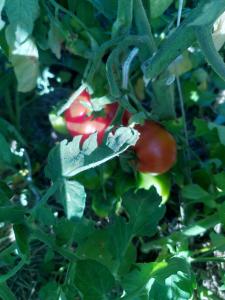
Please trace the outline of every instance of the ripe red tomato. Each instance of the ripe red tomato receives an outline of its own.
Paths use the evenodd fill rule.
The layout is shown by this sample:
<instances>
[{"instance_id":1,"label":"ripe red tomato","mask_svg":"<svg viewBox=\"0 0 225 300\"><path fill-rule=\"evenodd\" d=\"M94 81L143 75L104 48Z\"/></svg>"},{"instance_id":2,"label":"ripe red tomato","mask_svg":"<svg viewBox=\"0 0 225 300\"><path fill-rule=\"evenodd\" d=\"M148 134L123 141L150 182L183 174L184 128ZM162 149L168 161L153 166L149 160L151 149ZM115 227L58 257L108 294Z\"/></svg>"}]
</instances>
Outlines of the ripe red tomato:
<instances>
[{"instance_id":1,"label":"ripe red tomato","mask_svg":"<svg viewBox=\"0 0 225 300\"><path fill-rule=\"evenodd\" d=\"M141 133L139 139L134 147L138 160L138 170L143 173L147 172L155 174L161 174L166 172L172 167L176 160L176 142L172 135L167 131L163 127L157 123L152 121L147 121L142 125L138 125L134 127Z\"/></svg>"},{"instance_id":2,"label":"ripe red tomato","mask_svg":"<svg viewBox=\"0 0 225 300\"><path fill-rule=\"evenodd\" d=\"M105 131L112 121L116 113L118 105L117 103L109 104L105 106L105 116L95 117L94 119L92 115L87 115L90 113L90 109L87 107L91 104L90 100L90 96L88 92L84 91L78 96L64 114L67 128L72 137L73 136L82 135L82 142L88 138L92 133L97 132L98 134L97 138L99 145L102 141L104 136ZM87 103L87 106L84 105L83 104Z\"/></svg>"}]
</instances>

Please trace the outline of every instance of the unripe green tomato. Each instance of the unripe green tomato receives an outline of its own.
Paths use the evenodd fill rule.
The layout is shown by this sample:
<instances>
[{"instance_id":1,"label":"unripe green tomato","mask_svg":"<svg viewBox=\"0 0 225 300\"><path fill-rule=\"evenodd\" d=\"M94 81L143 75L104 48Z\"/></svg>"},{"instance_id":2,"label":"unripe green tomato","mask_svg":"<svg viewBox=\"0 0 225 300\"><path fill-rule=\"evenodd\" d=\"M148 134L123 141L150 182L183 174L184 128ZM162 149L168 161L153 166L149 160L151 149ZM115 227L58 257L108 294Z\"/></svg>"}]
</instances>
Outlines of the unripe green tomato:
<instances>
[{"instance_id":1,"label":"unripe green tomato","mask_svg":"<svg viewBox=\"0 0 225 300\"><path fill-rule=\"evenodd\" d=\"M49 120L53 128L56 132L60 134L67 135L68 133L68 132L65 120L64 119L62 116L58 116L54 113L52 111L49 115Z\"/></svg>"},{"instance_id":2,"label":"unripe green tomato","mask_svg":"<svg viewBox=\"0 0 225 300\"><path fill-rule=\"evenodd\" d=\"M149 173L143 173L139 172L137 178L137 183L138 189L143 189L148 190L153 186L154 186L158 194L162 197L162 201L161 204L165 204L168 199L170 195L171 185L171 180L169 175L167 174L157 175L155 176Z\"/></svg>"}]
</instances>

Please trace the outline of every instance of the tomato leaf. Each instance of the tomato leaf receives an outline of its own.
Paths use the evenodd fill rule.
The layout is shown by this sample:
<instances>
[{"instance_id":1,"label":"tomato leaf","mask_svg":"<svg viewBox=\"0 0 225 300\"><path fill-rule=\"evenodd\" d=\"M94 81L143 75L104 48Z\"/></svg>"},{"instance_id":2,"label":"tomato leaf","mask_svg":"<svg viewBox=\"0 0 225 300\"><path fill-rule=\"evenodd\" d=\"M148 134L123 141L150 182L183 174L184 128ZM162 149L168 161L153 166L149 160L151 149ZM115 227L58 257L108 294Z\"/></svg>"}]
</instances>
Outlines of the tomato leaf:
<instances>
[{"instance_id":1,"label":"tomato leaf","mask_svg":"<svg viewBox=\"0 0 225 300\"><path fill-rule=\"evenodd\" d=\"M13 65L16 76L18 83L18 92L27 92L31 90L36 87L37 80L39 73L39 57L38 50L35 43L32 39L27 39L24 43L19 46L15 48L10 44L11 48L11 53L9 59ZM9 44L11 37L11 33L7 27L6 34Z\"/></svg>"},{"instance_id":2,"label":"tomato leaf","mask_svg":"<svg viewBox=\"0 0 225 300\"><path fill-rule=\"evenodd\" d=\"M116 17L117 7L117 0L89 0L87 1L91 2L94 7L98 10L106 17L109 19L114 19L112 18Z\"/></svg>"},{"instance_id":3,"label":"tomato leaf","mask_svg":"<svg viewBox=\"0 0 225 300\"><path fill-rule=\"evenodd\" d=\"M209 193L199 186L200 185L195 184L191 184L186 186L185 186L182 191L182 194L184 198L196 200L209 196Z\"/></svg>"},{"instance_id":4,"label":"tomato leaf","mask_svg":"<svg viewBox=\"0 0 225 300\"><path fill-rule=\"evenodd\" d=\"M97 141L97 134L95 133L88 138L80 150L80 144L81 136L77 136L69 144L66 139L53 148L50 153L48 159L48 163L45 171L47 176L48 177L53 180L58 187L56 193L58 201L63 205L66 215L68 219L75 218L81 218L85 207L86 194L83 186L77 182L68 180L68 179L83 171L101 164L113 158L126 150L130 145L134 145L138 137L137 131L127 127L117 129L114 134L110 133L107 138L106 145L100 145L98 148Z\"/></svg>"},{"instance_id":5,"label":"tomato leaf","mask_svg":"<svg viewBox=\"0 0 225 300\"><path fill-rule=\"evenodd\" d=\"M75 181L71 181L65 179L60 182L58 191L57 196L57 198L64 208L64 210L68 219L75 218L80 218L83 216L84 208L85 208L86 194L83 186L79 183Z\"/></svg>"},{"instance_id":6,"label":"tomato leaf","mask_svg":"<svg viewBox=\"0 0 225 300\"><path fill-rule=\"evenodd\" d=\"M60 292L59 286L55 281L51 281L44 285L43 285L39 292L39 294L40 300L46 300L44 299L54 300L59 299L59 290Z\"/></svg>"},{"instance_id":7,"label":"tomato leaf","mask_svg":"<svg viewBox=\"0 0 225 300\"><path fill-rule=\"evenodd\" d=\"M15 38L15 42L16 40L19 44L22 43L29 37L33 30L34 23L37 18L39 14L39 7L38 0L25 0L27 1L19 0L10 1L12 0L6 0L6 13L8 17L10 23L11 31L14 32Z\"/></svg>"},{"instance_id":8,"label":"tomato leaf","mask_svg":"<svg viewBox=\"0 0 225 300\"><path fill-rule=\"evenodd\" d=\"M26 209L20 206L1 206L0 211L0 222L18 223L22 223L21 222L24 218L24 214L26 213Z\"/></svg>"},{"instance_id":9,"label":"tomato leaf","mask_svg":"<svg viewBox=\"0 0 225 300\"><path fill-rule=\"evenodd\" d=\"M136 236L152 236L156 231L157 226L164 214L165 210L163 206L159 207L161 200L154 188L149 191L142 190L137 193L131 192L126 193L123 198L123 207L127 210L129 218L129 222L125 221L123 217L117 216L112 224L103 230L97 230L91 234L85 242L79 244L77 254L82 258L89 258L94 259L102 263L115 273L124 271L123 269L129 268L128 264L131 264L135 262L135 252L131 256L129 250L132 244L132 239ZM124 267L124 260L126 260L129 259L129 263Z\"/></svg>"},{"instance_id":10,"label":"tomato leaf","mask_svg":"<svg viewBox=\"0 0 225 300\"><path fill-rule=\"evenodd\" d=\"M27 226L23 224L15 224L13 227L14 232L16 240L17 247L21 255L23 255L28 256L29 252L29 230Z\"/></svg>"},{"instance_id":11,"label":"tomato leaf","mask_svg":"<svg viewBox=\"0 0 225 300\"><path fill-rule=\"evenodd\" d=\"M93 260L81 260L76 263L75 283L78 288L83 294L85 300L99 299L98 300L110 299L109 295L115 285L115 279L107 268L103 265Z\"/></svg>"},{"instance_id":12,"label":"tomato leaf","mask_svg":"<svg viewBox=\"0 0 225 300\"><path fill-rule=\"evenodd\" d=\"M0 0L0 30L4 27L5 23L2 19L1 16L2 11L5 5L5 0Z\"/></svg>"},{"instance_id":13,"label":"tomato leaf","mask_svg":"<svg viewBox=\"0 0 225 300\"><path fill-rule=\"evenodd\" d=\"M124 197L123 201L123 205L127 211L129 216L129 226L132 227L133 235L151 236L155 233L159 220L164 216L165 210L165 206L159 206L161 202L161 197L157 194L156 190L152 188L148 192L141 190L136 193L129 191Z\"/></svg>"},{"instance_id":14,"label":"tomato leaf","mask_svg":"<svg viewBox=\"0 0 225 300\"><path fill-rule=\"evenodd\" d=\"M158 262L143 264L137 264L137 268L136 268L127 276L122 284L126 292L129 296L124 298L124 300L129 299L133 296L134 299L139 299L139 297L143 297L143 299L154 299L159 300L163 299L168 300L188 300L192 298L195 286L195 280L191 271L190 266L184 258L178 257L174 257L165 262Z\"/></svg>"},{"instance_id":15,"label":"tomato leaf","mask_svg":"<svg viewBox=\"0 0 225 300\"><path fill-rule=\"evenodd\" d=\"M57 26L56 27L54 22L51 22L50 29L48 35L48 44L51 50L55 55L58 58L56 59L60 59L61 57L61 46L64 39L63 35L59 28Z\"/></svg>"},{"instance_id":16,"label":"tomato leaf","mask_svg":"<svg viewBox=\"0 0 225 300\"><path fill-rule=\"evenodd\" d=\"M202 1L199 5L196 10L197 13L194 19L190 22L190 26L203 26L209 24L213 24L216 19L224 12L224 1L222 0L218 0L215 2L214 0L211 0L207 1Z\"/></svg>"},{"instance_id":17,"label":"tomato leaf","mask_svg":"<svg viewBox=\"0 0 225 300\"><path fill-rule=\"evenodd\" d=\"M45 170L47 177L54 181L61 177L72 177L79 173L91 168L95 167L117 156L128 149L130 146L135 144L137 140L139 135L137 131L128 127L121 127L113 134L111 133L109 134L105 145L101 145L97 147L96 136L95 133L93 137L92 134L80 150L80 144L81 136L77 136L70 142L64 140L54 147L50 152L48 158L48 163Z\"/></svg>"},{"instance_id":18,"label":"tomato leaf","mask_svg":"<svg viewBox=\"0 0 225 300\"><path fill-rule=\"evenodd\" d=\"M1 164L1 163L12 164L13 160L13 155L11 151L10 147L5 138L1 133L0 135L0 146L1 144L0 151L0 166Z\"/></svg>"},{"instance_id":19,"label":"tomato leaf","mask_svg":"<svg viewBox=\"0 0 225 300\"><path fill-rule=\"evenodd\" d=\"M14 300L16 300L16 296L14 294L5 282L4 283L0 283L0 295L1 299Z\"/></svg>"}]
</instances>

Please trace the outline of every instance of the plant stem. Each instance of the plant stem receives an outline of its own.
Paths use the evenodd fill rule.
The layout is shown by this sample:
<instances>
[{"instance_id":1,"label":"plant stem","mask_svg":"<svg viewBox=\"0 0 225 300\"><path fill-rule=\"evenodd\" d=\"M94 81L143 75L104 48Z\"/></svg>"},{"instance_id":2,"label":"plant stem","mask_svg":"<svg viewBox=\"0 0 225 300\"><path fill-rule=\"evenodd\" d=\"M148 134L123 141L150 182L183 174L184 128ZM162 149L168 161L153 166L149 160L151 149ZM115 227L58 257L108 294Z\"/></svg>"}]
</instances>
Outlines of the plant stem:
<instances>
[{"instance_id":1,"label":"plant stem","mask_svg":"<svg viewBox=\"0 0 225 300\"><path fill-rule=\"evenodd\" d=\"M143 63L142 68L147 81L157 77L160 73L168 67L171 62L175 60L175 58L184 52L196 39L195 31L204 26L212 25L217 18L223 13L225 9L225 5L224 1L207 0L203 0L191 13L187 19L165 40L161 47L153 57L152 56L147 60Z\"/></svg>"},{"instance_id":2,"label":"plant stem","mask_svg":"<svg viewBox=\"0 0 225 300\"><path fill-rule=\"evenodd\" d=\"M156 81L152 82L152 87L154 94L151 105L152 107L152 114L157 116L160 119L166 119L175 118L174 95L174 88L173 84L168 84L167 82L169 77L171 76L167 70L156 80ZM157 49L152 32L150 23L149 23L144 6L143 5L142 0L135 0L134 4L135 16L135 23L137 31L140 35L144 35L148 37L147 44L146 42L146 47L141 49L140 53L141 61L145 61L150 54L153 58L157 50ZM146 85L148 84L146 81Z\"/></svg>"},{"instance_id":3,"label":"plant stem","mask_svg":"<svg viewBox=\"0 0 225 300\"><path fill-rule=\"evenodd\" d=\"M189 149L190 148L189 141L187 123L186 114L184 106L184 101L181 84L179 76L177 74L176 79L177 87L180 104L181 112L184 125L184 134L186 147L185 148L187 165L187 175L189 183L191 183L192 182L191 177L191 171L189 162L190 162L191 157ZM181 17L182 16L183 0L179 0L179 4L177 20L177 29L180 25ZM183 211L184 213L184 208Z\"/></svg>"},{"instance_id":4,"label":"plant stem","mask_svg":"<svg viewBox=\"0 0 225 300\"><path fill-rule=\"evenodd\" d=\"M143 5L142 0L135 0L134 3L134 12L135 12L134 16L135 20L135 24L137 28L137 31L142 35L146 35L148 38L148 43L145 45L147 46L146 48L148 51L148 55L153 55L154 53L157 49L152 32L150 24Z\"/></svg>"},{"instance_id":5,"label":"plant stem","mask_svg":"<svg viewBox=\"0 0 225 300\"><path fill-rule=\"evenodd\" d=\"M20 104L20 96L18 92L16 90L15 101L15 120L16 124L15 124L18 130L20 129L20 109L21 111Z\"/></svg>"},{"instance_id":6,"label":"plant stem","mask_svg":"<svg viewBox=\"0 0 225 300\"><path fill-rule=\"evenodd\" d=\"M219 53L217 51L214 44L212 37L212 26L201 26L201 28L197 28L196 30L196 34L198 42L205 57L207 61L214 71L224 80L225 80L225 65L223 60Z\"/></svg>"},{"instance_id":7,"label":"plant stem","mask_svg":"<svg viewBox=\"0 0 225 300\"><path fill-rule=\"evenodd\" d=\"M120 0L118 1L117 18L113 25L112 32L112 38L118 36L123 36L129 34L130 28L132 24L133 14L133 0Z\"/></svg>"},{"instance_id":8,"label":"plant stem","mask_svg":"<svg viewBox=\"0 0 225 300\"><path fill-rule=\"evenodd\" d=\"M9 89L8 88L5 92L5 101L7 109L11 123L15 123L15 119L14 112L12 106L12 101Z\"/></svg>"},{"instance_id":9,"label":"plant stem","mask_svg":"<svg viewBox=\"0 0 225 300\"><path fill-rule=\"evenodd\" d=\"M206 262L206 263L211 261L212 262L225 262L225 257L199 257L197 258L191 258L190 262L193 263L197 263Z\"/></svg>"},{"instance_id":10,"label":"plant stem","mask_svg":"<svg viewBox=\"0 0 225 300\"><path fill-rule=\"evenodd\" d=\"M77 261L78 258L73 252L62 247L57 246L54 241L52 237L48 234L42 231L38 228L34 228L34 226L33 225L32 234L32 239L36 239L42 242L52 249L52 250L57 252L61 255L68 260L73 262Z\"/></svg>"}]
</instances>

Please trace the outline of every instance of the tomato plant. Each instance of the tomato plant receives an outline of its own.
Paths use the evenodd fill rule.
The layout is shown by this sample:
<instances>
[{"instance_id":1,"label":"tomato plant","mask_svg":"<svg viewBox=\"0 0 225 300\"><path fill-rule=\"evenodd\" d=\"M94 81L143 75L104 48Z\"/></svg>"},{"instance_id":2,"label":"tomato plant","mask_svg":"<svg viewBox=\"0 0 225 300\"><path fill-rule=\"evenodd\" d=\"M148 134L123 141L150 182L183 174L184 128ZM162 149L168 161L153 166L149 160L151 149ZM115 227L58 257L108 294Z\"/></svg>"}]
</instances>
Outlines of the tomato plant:
<instances>
[{"instance_id":1,"label":"tomato plant","mask_svg":"<svg viewBox=\"0 0 225 300\"><path fill-rule=\"evenodd\" d=\"M94 117L91 113L91 107L90 96L88 92L84 91L76 98L69 108L65 111L65 119L67 128L69 132L72 136L82 135L82 141L88 138L92 133L97 132L98 134L98 143L101 144L106 130L111 123L114 117L117 110L118 105L115 103L111 104L107 104L104 109L104 116Z\"/></svg>"},{"instance_id":2,"label":"tomato plant","mask_svg":"<svg viewBox=\"0 0 225 300\"><path fill-rule=\"evenodd\" d=\"M224 55L225 0L53 0L1 0L0 6L0 300L41 299L118 300L153 299L158 300L225 299L224 253L225 247L225 100L225 64L220 54ZM68 140L69 133L73 138Z\"/></svg>"},{"instance_id":3,"label":"tomato plant","mask_svg":"<svg viewBox=\"0 0 225 300\"><path fill-rule=\"evenodd\" d=\"M161 174L167 172L174 164L176 160L177 152L176 142L172 135L167 131L159 124L155 122L151 121L147 121L142 125L137 125L136 128L140 133L139 139L134 148L138 159L138 170L142 172L147 172L157 174Z\"/></svg>"}]
</instances>

